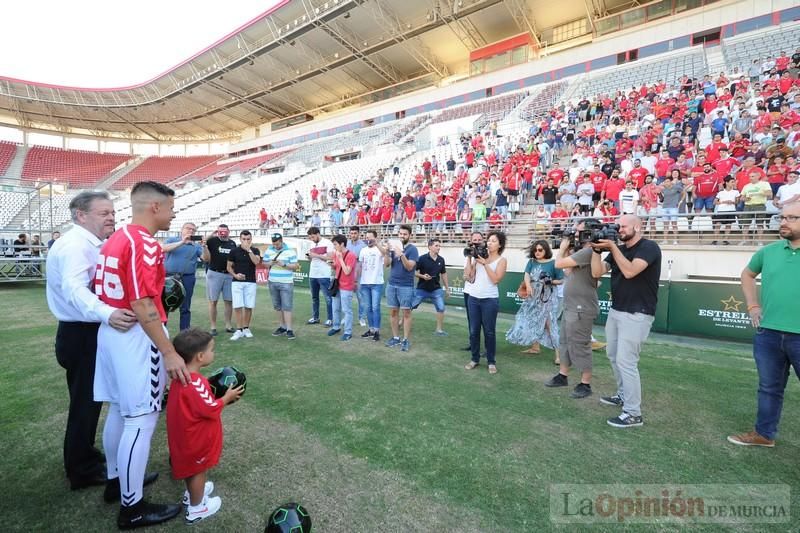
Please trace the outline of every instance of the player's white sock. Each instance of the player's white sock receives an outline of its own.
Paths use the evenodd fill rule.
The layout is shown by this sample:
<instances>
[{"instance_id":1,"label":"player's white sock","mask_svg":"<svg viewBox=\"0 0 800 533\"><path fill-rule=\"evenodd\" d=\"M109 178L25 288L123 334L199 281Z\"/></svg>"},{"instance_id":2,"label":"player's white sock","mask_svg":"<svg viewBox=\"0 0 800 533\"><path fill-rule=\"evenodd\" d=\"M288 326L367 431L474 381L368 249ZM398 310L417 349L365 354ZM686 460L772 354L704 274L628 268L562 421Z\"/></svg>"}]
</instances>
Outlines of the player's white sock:
<instances>
[{"instance_id":1,"label":"player's white sock","mask_svg":"<svg viewBox=\"0 0 800 533\"><path fill-rule=\"evenodd\" d=\"M143 498L143 483L150 450L150 442L158 420L159 412L154 412L136 417L124 417L124 430L120 441L117 458L121 491L121 500L122 506L132 506Z\"/></svg>"},{"instance_id":2,"label":"player's white sock","mask_svg":"<svg viewBox=\"0 0 800 533\"><path fill-rule=\"evenodd\" d=\"M102 435L104 452L106 457L107 479L113 479L118 477L118 470L117 455L120 441L124 427L124 420L120 413L118 404L110 403Z\"/></svg>"}]
</instances>

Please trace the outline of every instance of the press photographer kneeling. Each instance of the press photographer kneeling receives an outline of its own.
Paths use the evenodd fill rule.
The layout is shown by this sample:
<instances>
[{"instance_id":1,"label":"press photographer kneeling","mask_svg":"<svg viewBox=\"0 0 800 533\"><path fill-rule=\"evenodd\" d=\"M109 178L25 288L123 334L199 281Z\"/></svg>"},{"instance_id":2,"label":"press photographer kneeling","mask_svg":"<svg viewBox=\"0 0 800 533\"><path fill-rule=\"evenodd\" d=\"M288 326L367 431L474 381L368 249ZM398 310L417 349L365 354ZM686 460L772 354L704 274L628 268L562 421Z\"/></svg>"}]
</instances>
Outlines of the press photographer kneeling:
<instances>
[{"instance_id":1,"label":"press photographer kneeling","mask_svg":"<svg viewBox=\"0 0 800 533\"><path fill-rule=\"evenodd\" d=\"M568 373L571 366L575 366L581 373L581 379L570 395L574 398L585 398L592 394L591 384L592 370L592 325L599 312L599 305L597 293L598 278L593 275L591 265L593 253L591 243L602 237L611 240L616 240L617 224L602 224L594 219L587 219L579 222L572 228L563 232L559 248L559 256L555 263L556 268L564 269L565 276L564 287L564 304L559 337L559 343L561 348L559 373L544 384L549 387L563 387L568 385Z\"/></svg>"}]
</instances>

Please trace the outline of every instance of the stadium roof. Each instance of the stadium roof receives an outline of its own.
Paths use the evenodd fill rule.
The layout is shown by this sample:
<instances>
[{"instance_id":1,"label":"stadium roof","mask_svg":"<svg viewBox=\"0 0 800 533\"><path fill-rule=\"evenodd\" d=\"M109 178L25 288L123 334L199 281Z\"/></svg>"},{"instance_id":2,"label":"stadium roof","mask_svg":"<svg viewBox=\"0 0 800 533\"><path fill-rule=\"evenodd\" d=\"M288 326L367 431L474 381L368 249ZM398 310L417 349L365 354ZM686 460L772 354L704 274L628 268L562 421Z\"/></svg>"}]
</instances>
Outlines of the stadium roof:
<instances>
[{"instance_id":1,"label":"stadium roof","mask_svg":"<svg viewBox=\"0 0 800 533\"><path fill-rule=\"evenodd\" d=\"M56 126L62 134L82 129L93 134L162 141L214 140L236 137L243 129L304 113L318 114L431 86L450 75L468 72L469 51L525 31L540 40L541 30L586 17L588 13L603 15L611 3L618 7L626 3L610 0L587 0L556 3L540 0L282 0L267 12L154 79L133 86L108 89L68 87L0 77L0 116L0 121L24 127Z\"/></svg>"}]
</instances>

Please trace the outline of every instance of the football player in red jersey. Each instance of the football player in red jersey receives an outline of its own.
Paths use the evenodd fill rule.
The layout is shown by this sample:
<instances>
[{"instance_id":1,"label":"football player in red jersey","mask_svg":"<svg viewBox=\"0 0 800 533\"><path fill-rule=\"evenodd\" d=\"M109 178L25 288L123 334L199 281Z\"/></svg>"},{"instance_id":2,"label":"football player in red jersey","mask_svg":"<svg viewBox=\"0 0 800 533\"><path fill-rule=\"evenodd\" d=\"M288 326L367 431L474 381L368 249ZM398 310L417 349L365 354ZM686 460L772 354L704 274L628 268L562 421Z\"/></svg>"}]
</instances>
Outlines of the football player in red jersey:
<instances>
[{"instance_id":1,"label":"football player in red jersey","mask_svg":"<svg viewBox=\"0 0 800 533\"><path fill-rule=\"evenodd\" d=\"M95 401L109 402L109 409L103 433L103 443L106 454L108 483L105 500L114 501L120 496L121 504L117 522L120 528L125 529L160 523L176 517L182 509L177 505L148 503L143 498L143 486L155 476L145 476L151 441L158 419L167 377L178 380L184 385L190 380L190 375L183 360L174 349L164 325L167 318L161 299L165 278L162 248L153 236L160 230L168 230L174 215L174 191L160 183L147 181L136 184L131 191L132 223L119 228L104 244L99 255L95 278L95 292L103 302L112 307L133 310L139 323L124 333L104 324L98 330L97 362L94 385ZM118 485L112 500L109 495L117 477Z\"/></svg>"}]
</instances>

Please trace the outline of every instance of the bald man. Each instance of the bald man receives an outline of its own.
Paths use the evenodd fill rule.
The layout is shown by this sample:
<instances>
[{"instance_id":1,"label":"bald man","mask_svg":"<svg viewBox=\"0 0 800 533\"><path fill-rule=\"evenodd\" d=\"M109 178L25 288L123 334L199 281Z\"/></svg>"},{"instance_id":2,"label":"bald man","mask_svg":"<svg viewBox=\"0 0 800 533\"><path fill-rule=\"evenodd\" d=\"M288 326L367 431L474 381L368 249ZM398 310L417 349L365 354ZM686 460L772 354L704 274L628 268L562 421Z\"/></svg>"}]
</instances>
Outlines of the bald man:
<instances>
[{"instance_id":1,"label":"bald man","mask_svg":"<svg viewBox=\"0 0 800 533\"><path fill-rule=\"evenodd\" d=\"M610 240L601 240L593 245L592 272L594 277L599 278L607 272L611 271L611 286L612 304L605 327L607 345L606 349L617 384L617 394L600 398L603 404L621 407L621 415L606 420L610 426L622 428L643 426L641 410L641 384L638 367L641 347L647 338L655 316L661 265L661 250L654 241L642 237L642 219L633 215L625 215L619 218L619 236L622 246ZM603 251L610 252L601 258Z\"/></svg>"}]
</instances>

